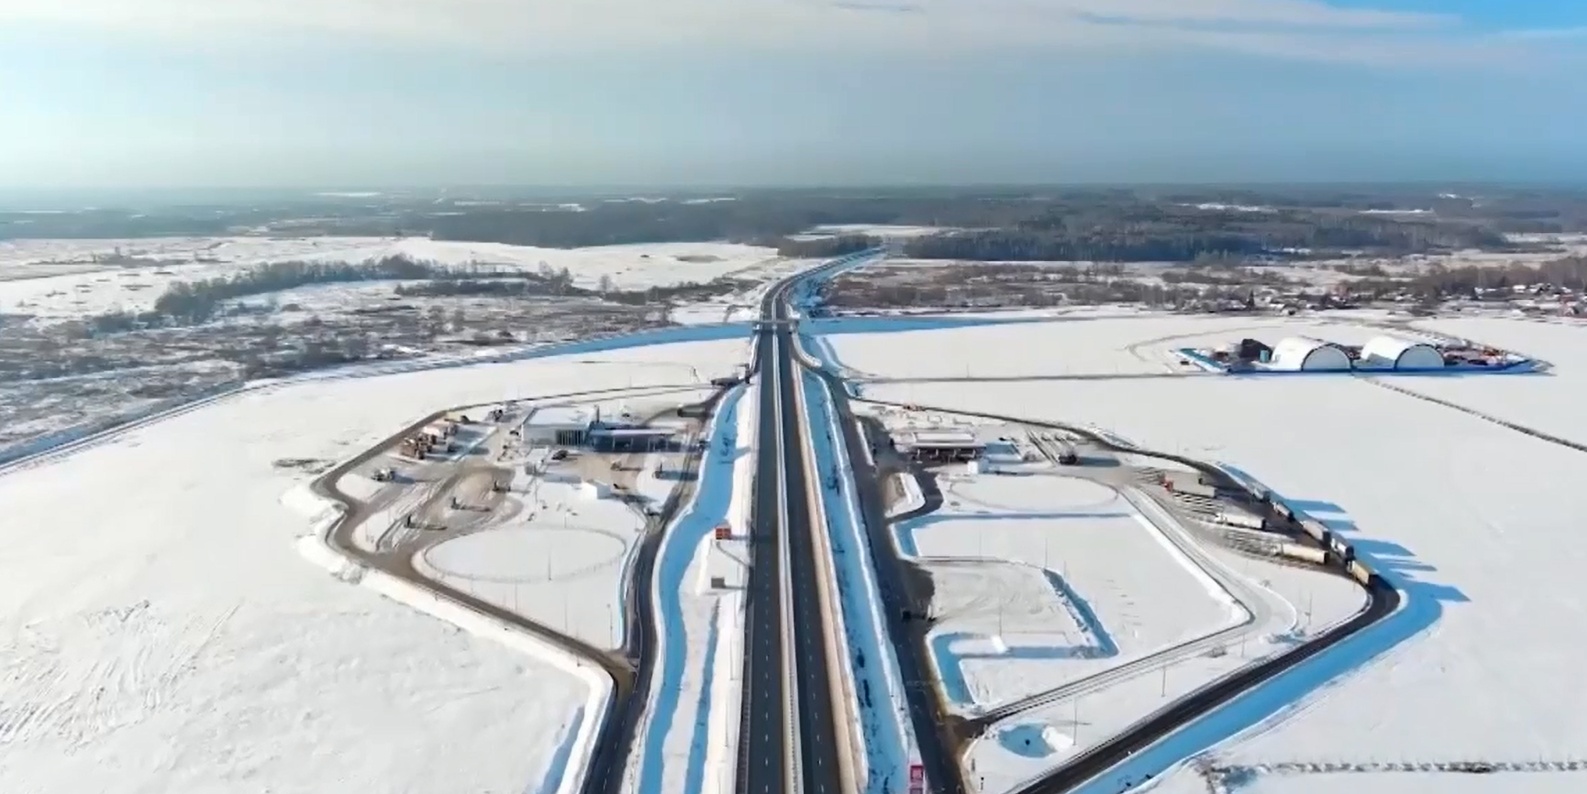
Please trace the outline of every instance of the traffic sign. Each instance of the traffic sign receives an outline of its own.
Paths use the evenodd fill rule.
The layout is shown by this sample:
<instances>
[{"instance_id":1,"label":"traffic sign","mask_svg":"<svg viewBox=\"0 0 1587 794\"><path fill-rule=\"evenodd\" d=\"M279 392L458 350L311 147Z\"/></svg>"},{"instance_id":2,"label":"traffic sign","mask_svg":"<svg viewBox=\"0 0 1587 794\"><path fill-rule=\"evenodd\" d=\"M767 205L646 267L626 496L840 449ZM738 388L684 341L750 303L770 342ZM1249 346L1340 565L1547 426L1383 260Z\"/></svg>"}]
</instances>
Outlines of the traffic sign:
<instances>
[{"instance_id":1,"label":"traffic sign","mask_svg":"<svg viewBox=\"0 0 1587 794\"><path fill-rule=\"evenodd\" d=\"M924 781L924 772L923 765L918 763L914 763L910 765L909 774L909 780L912 789L921 786Z\"/></svg>"}]
</instances>

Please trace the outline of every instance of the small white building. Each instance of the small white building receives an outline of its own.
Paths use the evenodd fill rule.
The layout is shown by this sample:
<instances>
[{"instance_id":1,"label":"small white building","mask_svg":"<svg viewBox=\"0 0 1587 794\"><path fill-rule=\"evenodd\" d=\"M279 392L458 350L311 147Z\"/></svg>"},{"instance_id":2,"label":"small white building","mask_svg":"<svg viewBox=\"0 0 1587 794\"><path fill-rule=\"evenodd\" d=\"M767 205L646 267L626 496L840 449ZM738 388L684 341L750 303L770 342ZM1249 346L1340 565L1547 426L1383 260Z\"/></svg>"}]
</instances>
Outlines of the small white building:
<instances>
[{"instance_id":1,"label":"small white building","mask_svg":"<svg viewBox=\"0 0 1587 794\"><path fill-rule=\"evenodd\" d=\"M1435 348L1425 343L1385 335L1375 337L1362 346L1361 361L1363 365L1376 368L1402 370L1442 370L1445 365L1443 355Z\"/></svg>"},{"instance_id":2,"label":"small white building","mask_svg":"<svg viewBox=\"0 0 1587 794\"><path fill-rule=\"evenodd\" d=\"M592 410L581 406L564 405L535 408L520 428L523 444L575 446L584 442L594 417Z\"/></svg>"},{"instance_id":3,"label":"small white building","mask_svg":"<svg viewBox=\"0 0 1587 794\"><path fill-rule=\"evenodd\" d=\"M1273 349L1268 368L1285 371L1348 371L1352 368L1349 356L1340 348L1324 341L1306 337L1289 337L1281 340Z\"/></svg>"},{"instance_id":4,"label":"small white building","mask_svg":"<svg viewBox=\"0 0 1587 794\"><path fill-rule=\"evenodd\" d=\"M583 480L579 486L579 493L581 497L587 500L597 500L610 497L612 493L612 489L609 484L594 480Z\"/></svg>"},{"instance_id":5,"label":"small white building","mask_svg":"<svg viewBox=\"0 0 1587 794\"><path fill-rule=\"evenodd\" d=\"M936 462L976 460L982 457L986 446L973 431L966 429L926 429L896 434L893 441L898 449L919 461Z\"/></svg>"}]
</instances>

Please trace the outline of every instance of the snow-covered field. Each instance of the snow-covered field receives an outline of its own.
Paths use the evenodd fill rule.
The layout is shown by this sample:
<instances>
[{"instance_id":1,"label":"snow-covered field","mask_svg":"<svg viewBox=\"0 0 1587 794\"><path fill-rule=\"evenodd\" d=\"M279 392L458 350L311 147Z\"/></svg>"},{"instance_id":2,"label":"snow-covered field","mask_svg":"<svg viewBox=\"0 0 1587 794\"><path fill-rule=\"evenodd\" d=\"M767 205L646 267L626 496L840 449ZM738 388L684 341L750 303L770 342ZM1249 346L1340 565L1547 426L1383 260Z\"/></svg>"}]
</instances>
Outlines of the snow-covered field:
<instances>
[{"instance_id":1,"label":"snow-covered field","mask_svg":"<svg viewBox=\"0 0 1587 794\"><path fill-rule=\"evenodd\" d=\"M677 381L681 371L719 372L742 360L743 342L732 340L369 378L324 379L244 394L110 438L71 455L10 471L0 481L7 520L0 524L0 660L0 786L8 792L104 791L322 792L327 786L362 791L551 791L559 783L564 742L585 703L585 684L559 668L333 578L303 559L294 546L311 525L283 495L297 494L313 475L279 460L343 460L438 406Z\"/></svg>"},{"instance_id":2,"label":"snow-covered field","mask_svg":"<svg viewBox=\"0 0 1587 794\"><path fill-rule=\"evenodd\" d=\"M951 230L939 227L889 224L828 224L814 227L811 232L815 234L838 235L865 235L888 238L905 238L926 236Z\"/></svg>"},{"instance_id":3,"label":"snow-covered field","mask_svg":"<svg viewBox=\"0 0 1587 794\"><path fill-rule=\"evenodd\" d=\"M1097 425L1145 444L1231 463L1344 534L1364 557L1406 591L1407 605L1392 618L1136 759L1130 770L1136 777L1219 743L1217 762L1231 767L1296 762L1566 761L1580 758L1587 743L1587 693L1571 684L1583 646L1572 628L1587 619L1587 605L1572 597L1587 557L1587 545L1577 542L1587 498L1565 484L1583 455L1441 406L1428 404L1354 378L1276 379L1171 378L1043 382L923 383L867 386L867 396ZM1480 320L1429 322L1429 327L1492 342L1555 361L1554 376L1409 379L1407 386L1557 428L1581 427L1578 380L1587 363L1572 347L1574 329L1531 323ZM1004 326L1002 339L962 332L874 337L868 345L890 344L894 361L860 359L858 366L891 375L983 364L998 344L1032 352L1053 349L1023 340L1024 327ZM1378 776L1384 789L1412 794L1449 791L1449 775L1402 773ZM1557 773L1495 773L1490 791L1555 791ZM1113 349L1175 333L1161 321L1147 321L1135 332L1102 326L1099 344ZM1326 785L1286 773L1249 790L1310 793ZM868 349L852 337L830 338L839 355ZM1119 777L1111 775L1086 791L1118 791ZM1356 775L1330 779L1353 787Z\"/></svg>"},{"instance_id":4,"label":"snow-covered field","mask_svg":"<svg viewBox=\"0 0 1587 794\"><path fill-rule=\"evenodd\" d=\"M1023 321L972 326L867 334L843 333L827 337L847 371L858 377L909 378L1039 377L1043 376L1182 373L1195 374L1177 363L1176 348L1210 347L1252 336L1273 344L1285 336L1309 336L1346 344L1360 344L1387 332L1371 325L1373 315L1340 319L1161 315L1045 318L1039 315L1018 318ZM900 351L930 350L940 345L975 351L975 355L899 355Z\"/></svg>"},{"instance_id":5,"label":"snow-covered field","mask_svg":"<svg viewBox=\"0 0 1587 794\"><path fill-rule=\"evenodd\" d=\"M576 483L525 477L520 470L511 487L515 490L524 489L525 513L503 526L450 539L423 552L414 563L423 574L469 594L528 617L555 630L602 648L618 648L622 641L622 581L628 569L625 563L643 528L643 518L617 499L583 497Z\"/></svg>"},{"instance_id":6,"label":"snow-covered field","mask_svg":"<svg viewBox=\"0 0 1587 794\"><path fill-rule=\"evenodd\" d=\"M1427 791L1445 794L1575 794L1587 790L1587 772L1577 771L1538 773L1531 772L1480 774L1451 772L1433 773L1410 770L1320 773L1267 773L1259 770L1252 774L1243 777L1238 784L1226 790L1240 794L1401 794L1408 791ZM1208 786L1200 776L1179 773L1152 790L1153 794L1207 794ZM1383 761L1384 766L1394 762Z\"/></svg>"},{"instance_id":7,"label":"snow-covered field","mask_svg":"<svg viewBox=\"0 0 1587 794\"><path fill-rule=\"evenodd\" d=\"M1017 477L982 476L944 483L944 509L895 529L901 548L914 555L941 561L931 568L940 588L934 645L948 694L961 693L980 706L995 705L1047 689L1171 645L1194 639L1245 620L1248 614L1159 537L1159 532L1116 492L1096 482L1048 474Z\"/></svg>"},{"instance_id":8,"label":"snow-covered field","mask_svg":"<svg viewBox=\"0 0 1587 794\"><path fill-rule=\"evenodd\" d=\"M274 262L297 261L362 263L396 255L453 266L476 264L518 271L568 268L577 286L593 288L605 277L618 289L631 289L706 281L729 274L751 275L780 261L774 249L723 243L676 243L610 246L574 249L551 249L491 243L436 241L425 238L228 238L167 238L128 240L25 240L0 242L0 311L54 318L90 315L116 310L146 311L171 284L229 275L247 267ZM116 254L161 262L128 266L104 263Z\"/></svg>"},{"instance_id":9,"label":"snow-covered field","mask_svg":"<svg viewBox=\"0 0 1587 794\"><path fill-rule=\"evenodd\" d=\"M945 693L958 704L998 705L1047 691L1047 700L1001 720L970 748L971 781L978 792L1003 792L1092 746L1192 690L1353 615L1364 601L1358 588L1306 570L1277 566L1194 544L1182 524L1137 492L1128 497L1102 484L1048 474L949 478L942 509L896 528L901 550L920 554L934 578L937 622L930 637ZM917 491L898 511L920 504Z\"/></svg>"},{"instance_id":10,"label":"snow-covered field","mask_svg":"<svg viewBox=\"0 0 1587 794\"><path fill-rule=\"evenodd\" d=\"M682 304L670 310L669 317L675 323L686 325L752 321L759 316L759 304L772 283L818 264L819 260L793 259L771 259L752 267L731 274L736 278L759 283L753 287L708 301Z\"/></svg>"},{"instance_id":11,"label":"snow-covered field","mask_svg":"<svg viewBox=\"0 0 1587 794\"><path fill-rule=\"evenodd\" d=\"M1466 337L1510 349L1555 365L1547 374L1515 377L1447 378L1396 378L1391 382L1394 386L1436 398L1579 443L1587 443L1587 411L1581 408L1587 389L1587 326L1515 319L1480 318L1422 321L1417 326L1447 334ZM1428 411L1450 410L1429 406Z\"/></svg>"}]
</instances>

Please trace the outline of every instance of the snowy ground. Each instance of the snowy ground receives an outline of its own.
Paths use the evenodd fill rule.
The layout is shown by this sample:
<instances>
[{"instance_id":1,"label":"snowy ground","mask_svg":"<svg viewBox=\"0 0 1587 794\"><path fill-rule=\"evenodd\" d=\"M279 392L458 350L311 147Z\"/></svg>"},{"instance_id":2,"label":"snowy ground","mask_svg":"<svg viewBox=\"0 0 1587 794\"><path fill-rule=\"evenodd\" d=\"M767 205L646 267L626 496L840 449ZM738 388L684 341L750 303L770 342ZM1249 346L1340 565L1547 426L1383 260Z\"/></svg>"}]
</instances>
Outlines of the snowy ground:
<instances>
[{"instance_id":1,"label":"snowy ground","mask_svg":"<svg viewBox=\"0 0 1587 794\"><path fill-rule=\"evenodd\" d=\"M949 700L985 707L1062 687L1049 702L1002 721L970 748L971 782L981 792L1003 792L1065 760L1206 683L1354 614L1364 601L1358 588L1311 572L1271 565L1192 543L1181 524L1137 493L1130 500L1098 483L1038 473L1030 476L981 476L949 480L943 509L895 529L901 549L920 552L936 583L937 624L930 639Z\"/></svg>"},{"instance_id":2,"label":"snowy ground","mask_svg":"<svg viewBox=\"0 0 1587 794\"><path fill-rule=\"evenodd\" d=\"M1137 758L1131 770L1136 776L1250 731L1245 739L1217 752L1219 763L1250 766L1283 762L1408 762L1569 760L1587 753L1587 695L1568 685L1583 647L1566 627L1582 624L1587 606L1558 594L1574 592L1587 549L1576 540L1587 497L1559 484L1580 466L1582 454L1351 378L1273 379L1182 378L1178 379L871 385L867 395L1099 425L1148 445L1232 463L1345 534L1365 557L1407 592L1408 604L1393 618ZM1575 380L1582 356L1570 348L1572 329L1499 321L1430 325L1550 358L1560 367L1555 377L1415 379L1412 388L1466 390L1457 396L1565 429L1581 422ZM927 344L896 344L893 372L985 361L986 339L944 333ZM1446 775L1392 774L1395 792L1445 792ZM1516 774L1503 781L1527 792L1552 773ZM1165 334L1160 322L1137 326L1139 340ZM1117 792L1118 779L1110 776L1085 791ZM1119 330L1101 343L1116 347L1131 334ZM1296 782L1274 782L1277 792L1303 791ZM835 336L836 349L864 349Z\"/></svg>"},{"instance_id":3,"label":"snowy ground","mask_svg":"<svg viewBox=\"0 0 1587 794\"><path fill-rule=\"evenodd\" d=\"M1346 344L1360 344L1386 331L1367 325L1368 319L1343 317L1338 319L1161 315L1045 318L1026 315L1023 322L1001 322L970 327L947 327L886 333L838 333L827 337L841 363L856 377L895 378L945 378L1140 375L1196 372L1178 364L1175 348L1210 347L1252 336L1274 344L1285 336L1311 336ZM974 350L976 355L930 355L925 353L946 345L951 351ZM943 325L964 323L967 318L953 318Z\"/></svg>"},{"instance_id":4,"label":"snowy ground","mask_svg":"<svg viewBox=\"0 0 1587 794\"><path fill-rule=\"evenodd\" d=\"M1400 794L1407 791L1428 791L1440 794L1575 794L1587 790L1587 772L1527 772L1511 774L1432 773L1415 771L1388 771L1321 773L1270 773L1255 769L1236 786L1231 786L1226 790L1240 794ZM1199 775L1178 774L1151 790L1155 794L1208 794L1208 785Z\"/></svg>"},{"instance_id":5,"label":"snowy ground","mask_svg":"<svg viewBox=\"0 0 1587 794\"><path fill-rule=\"evenodd\" d=\"M281 501L314 475L275 464L286 459L333 461L348 457L439 406L678 380L679 367L616 366L658 360L715 373L740 362L744 344L736 340L362 379L327 379L245 394L123 434L67 457L11 471L0 479L7 518L0 529L8 553L0 558L0 727L0 775L8 792L105 791L320 792L328 780L353 791L536 791L558 765L559 745L584 702L583 683L549 665L328 576L298 555L293 540L309 529L306 518Z\"/></svg>"},{"instance_id":6,"label":"snowy ground","mask_svg":"<svg viewBox=\"0 0 1587 794\"><path fill-rule=\"evenodd\" d=\"M828 224L814 227L811 231L815 234L838 235L854 235L859 234L887 238L905 238L925 236L951 230L939 227L886 224Z\"/></svg>"},{"instance_id":7,"label":"snowy ground","mask_svg":"<svg viewBox=\"0 0 1587 794\"><path fill-rule=\"evenodd\" d=\"M119 310L146 311L172 283L224 276L250 266L280 261L365 262L398 255L449 265L495 265L507 270L534 271L544 265L555 270L567 267L578 286L593 288L606 276L617 289L632 289L711 280L724 275L741 274L746 278L780 261L774 249L723 243L677 243L610 246L575 249L550 249L500 244L435 241L424 238L165 238L130 240L25 240L0 242L0 311L60 319ZM128 265L105 264L118 250L122 256L149 260ZM328 292L339 299L358 296L360 287L345 287Z\"/></svg>"},{"instance_id":8,"label":"snowy ground","mask_svg":"<svg viewBox=\"0 0 1587 794\"><path fill-rule=\"evenodd\" d=\"M759 317L759 303L772 284L786 277L820 264L818 260L778 259L767 260L731 274L735 278L758 283L753 287L708 301L682 304L669 311L669 320L682 325L695 325L730 322L749 322Z\"/></svg>"},{"instance_id":9,"label":"snowy ground","mask_svg":"<svg viewBox=\"0 0 1587 794\"><path fill-rule=\"evenodd\" d=\"M1580 443L1587 443L1587 410L1582 410L1582 395L1587 393L1587 326L1516 319L1483 318L1479 319L1446 319L1418 322L1418 326L1442 333L1472 338L1546 361L1555 366L1546 374L1514 377L1444 378L1435 377L1397 378L1390 382L1393 386L1451 402L1482 413ZM1428 406L1428 411L1451 410Z\"/></svg>"},{"instance_id":10,"label":"snowy ground","mask_svg":"<svg viewBox=\"0 0 1587 794\"><path fill-rule=\"evenodd\" d=\"M938 585L933 644L947 692L957 700L988 707L1038 692L1169 646L1201 637L1247 619L1246 611L1233 606L1231 596L1200 576L1191 561L1165 547L1157 531L1114 491L1096 482L1053 475L1010 477L991 475L945 483L944 509L895 529L901 549L937 562L930 566Z\"/></svg>"},{"instance_id":11,"label":"snowy ground","mask_svg":"<svg viewBox=\"0 0 1587 794\"><path fill-rule=\"evenodd\" d=\"M414 562L420 572L443 583L534 620L597 647L614 649L622 645L622 581L627 571L626 563L643 529L643 517L614 498L589 498L580 494L577 484L524 476L520 468L511 486L513 492L524 491L525 512L505 525L451 539L426 550Z\"/></svg>"}]
</instances>

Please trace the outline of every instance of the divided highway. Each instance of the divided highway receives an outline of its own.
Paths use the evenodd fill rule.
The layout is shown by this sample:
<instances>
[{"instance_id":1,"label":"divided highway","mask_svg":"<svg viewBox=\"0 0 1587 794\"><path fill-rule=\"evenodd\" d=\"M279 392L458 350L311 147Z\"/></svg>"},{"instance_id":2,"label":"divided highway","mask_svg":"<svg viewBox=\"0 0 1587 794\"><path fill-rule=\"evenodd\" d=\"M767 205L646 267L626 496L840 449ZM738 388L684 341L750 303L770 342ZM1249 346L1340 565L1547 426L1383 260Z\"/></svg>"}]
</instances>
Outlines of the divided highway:
<instances>
[{"instance_id":1,"label":"divided highway","mask_svg":"<svg viewBox=\"0 0 1587 794\"><path fill-rule=\"evenodd\" d=\"M822 583L818 570L805 462L803 407L797 398L787 295L798 281L780 282L764 298L754 360L760 395L755 488L751 529L752 562L746 592L745 690L738 753L738 791L754 794L841 794L845 791L837 720L847 718L833 712L834 671L828 670L826 647L829 629L820 616Z\"/></svg>"},{"instance_id":2,"label":"divided highway","mask_svg":"<svg viewBox=\"0 0 1587 794\"><path fill-rule=\"evenodd\" d=\"M738 751L738 791L760 794L793 794L787 762L788 746L784 658L784 608L782 590L782 485L777 393L769 384L774 380L764 374L777 360L775 335L762 331L757 340L756 362L760 379L756 474L750 536L752 563L747 576L745 597L746 619L742 709Z\"/></svg>"}]
</instances>

